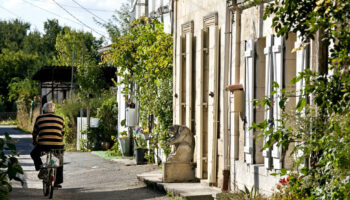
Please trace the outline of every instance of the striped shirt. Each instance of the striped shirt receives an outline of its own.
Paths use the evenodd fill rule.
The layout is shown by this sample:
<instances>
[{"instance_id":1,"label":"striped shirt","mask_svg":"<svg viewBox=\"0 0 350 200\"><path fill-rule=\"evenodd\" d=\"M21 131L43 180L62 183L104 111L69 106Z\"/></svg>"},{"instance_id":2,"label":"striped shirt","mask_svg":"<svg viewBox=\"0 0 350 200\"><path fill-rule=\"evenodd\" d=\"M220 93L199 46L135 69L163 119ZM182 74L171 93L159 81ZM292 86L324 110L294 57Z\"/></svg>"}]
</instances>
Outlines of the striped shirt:
<instances>
[{"instance_id":1,"label":"striped shirt","mask_svg":"<svg viewBox=\"0 0 350 200\"><path fill-rule=\"evenodd\" d=\"M64 122L63 118L59 116L52 113L47 113L41 115L37 117L34 127L33 134L33 136L34 142L36 137L38 137L38 144L41 146L45 146L46 148L57 149L63 149L64 147L63 139L64 133Z\"/></svg>"}]
</instances>

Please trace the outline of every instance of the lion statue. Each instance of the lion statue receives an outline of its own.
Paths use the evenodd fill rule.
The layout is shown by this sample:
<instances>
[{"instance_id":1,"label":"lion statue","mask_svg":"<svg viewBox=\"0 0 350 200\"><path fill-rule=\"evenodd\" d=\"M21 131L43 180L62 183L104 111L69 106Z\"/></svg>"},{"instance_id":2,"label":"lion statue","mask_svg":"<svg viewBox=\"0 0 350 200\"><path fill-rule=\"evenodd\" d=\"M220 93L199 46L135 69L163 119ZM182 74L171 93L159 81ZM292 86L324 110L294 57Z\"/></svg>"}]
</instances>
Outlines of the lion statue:
<instances>
[{"instance_id":1,"label":"lion statue","mask_svg":"<svg viewBox=\"0 0 350 200\"><path fill-rule=\"evenodd\" d=\"M170 145L174 145L173 151L170 154L167 160L167 162L175 162L188 163L192 162L193 158L194 144L194 137L191 131L188 127L181 125L174 125L169 127L168 132L172 137L168 139L168 144Z\"/></svg>"}]
</instances>

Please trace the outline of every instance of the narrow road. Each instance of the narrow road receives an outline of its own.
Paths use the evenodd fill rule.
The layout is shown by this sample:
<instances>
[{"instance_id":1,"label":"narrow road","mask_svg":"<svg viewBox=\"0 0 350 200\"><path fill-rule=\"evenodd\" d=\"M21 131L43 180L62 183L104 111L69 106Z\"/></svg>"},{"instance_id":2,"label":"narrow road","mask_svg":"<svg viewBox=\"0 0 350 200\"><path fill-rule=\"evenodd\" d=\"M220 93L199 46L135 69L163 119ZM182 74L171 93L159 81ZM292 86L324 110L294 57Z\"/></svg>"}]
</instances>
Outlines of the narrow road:
<instances>
[{"instance_id":1,"label":"narrow road","mask_svg":"<svg viewBox=\"0 0 350 200\"><path fill-rule=\"evenodd\" d=\"M145 172L154 170L159 167L152 165L127 165L123 162L106 160L90 153L74 152L66 152L64 158L64 179L63 188L54 191L54 199L60 200L81 199L88 200L92 199L103 200L124 200L135 199L166 200L171 199L164 194L161 194L147 188L137 180L136 175ZM8 132L12 138L18 139L17 150L20 154L19 160L25 172L24 176L26 184L24 189L18 182L13 182L13 191L9 199L27 200L48 199L42 195L42 182L37 177L37 172L31 159L29 153L33 149L31 135L20 131L11 126L0 125L0 137L3 137L3 132Z\"/></svg>"}]
</instances>

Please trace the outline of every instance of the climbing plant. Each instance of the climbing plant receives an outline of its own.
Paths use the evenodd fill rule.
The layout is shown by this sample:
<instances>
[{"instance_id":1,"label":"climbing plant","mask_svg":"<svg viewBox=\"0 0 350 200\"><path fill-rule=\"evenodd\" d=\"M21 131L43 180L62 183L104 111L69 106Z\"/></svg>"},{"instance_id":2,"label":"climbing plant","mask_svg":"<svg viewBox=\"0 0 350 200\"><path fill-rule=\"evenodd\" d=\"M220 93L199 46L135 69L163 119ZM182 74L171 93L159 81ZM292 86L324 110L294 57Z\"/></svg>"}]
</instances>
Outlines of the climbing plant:
<instances>
[{"instance_id":1,"label":"climbing plant","mask_svg":"<svg viewBox=\"0 0 350 200\"><path fill-rule=\"evenodd\" d=\"M113 62L118 68L118 76L120 77L117 84L125 85L123 93L130 103L134 96L140 104L139 108L141 125L146 127L148 122L148 116L153 115L157 120L158 134L165 135L166 138L168 126L172 123L172 60L172 36L163 31L163 24L156 20L151 20L145 17L133 21L130 25L130 30L124 35L117 38L110 51L105 62Z\"/></svg>"}]
</instances>

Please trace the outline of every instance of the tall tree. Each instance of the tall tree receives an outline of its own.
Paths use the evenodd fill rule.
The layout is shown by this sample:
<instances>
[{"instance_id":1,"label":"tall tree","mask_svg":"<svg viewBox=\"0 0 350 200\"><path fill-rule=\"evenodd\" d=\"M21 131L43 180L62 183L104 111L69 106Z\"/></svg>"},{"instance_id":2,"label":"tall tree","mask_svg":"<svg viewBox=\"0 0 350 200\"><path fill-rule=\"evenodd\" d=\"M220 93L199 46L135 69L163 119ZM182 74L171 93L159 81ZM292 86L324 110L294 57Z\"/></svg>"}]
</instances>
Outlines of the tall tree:
<instances>
[{"instance_id":1,"label":"tall tree","mask_svg":"<svg viewBox=\"0 0 350 200\"><path fill-rule=\"evenodd\" d=\"M23 46L22 42L26 36L28 31L30 27L30 23L23 22L17 19L10 21L0 21L0 47L1 49L5 48L16 51L17 50L21 49Z\"/></svg>"}]
</instances>

